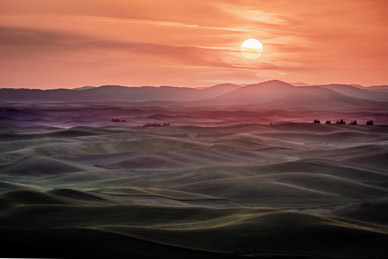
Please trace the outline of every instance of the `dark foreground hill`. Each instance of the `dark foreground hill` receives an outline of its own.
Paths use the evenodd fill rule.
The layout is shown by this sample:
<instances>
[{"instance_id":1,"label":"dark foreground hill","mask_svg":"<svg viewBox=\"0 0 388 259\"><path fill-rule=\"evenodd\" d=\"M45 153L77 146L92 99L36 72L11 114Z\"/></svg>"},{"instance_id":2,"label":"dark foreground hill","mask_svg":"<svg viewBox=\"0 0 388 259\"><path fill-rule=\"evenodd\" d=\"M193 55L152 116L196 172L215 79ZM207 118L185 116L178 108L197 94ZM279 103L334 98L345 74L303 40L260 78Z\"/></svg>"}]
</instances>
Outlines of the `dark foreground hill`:
<instances>
[{"instance_id":1,"label":"dark foreground hill","mask_svg":"<svg viewBox=\"0 0 388 259\"><path fill-rule=\"evenodd\" d=\"M51 192L23 191L4 192L0 197L0 203L3 208L0 217L0 228L3 238L2 256L70 257L89 256L98 257L107 256L169 258L175 257L196 258L248 257L340 257L347 258L384 257L387 251L388 235L388 227L346 218L321 216L289 211L285 211L268 208L205 208L198 206L187 207L130 205L111 202L105 199L95 197L95 192L80 192L69 190L58 190Z\"/></svg>"}]
</instances>

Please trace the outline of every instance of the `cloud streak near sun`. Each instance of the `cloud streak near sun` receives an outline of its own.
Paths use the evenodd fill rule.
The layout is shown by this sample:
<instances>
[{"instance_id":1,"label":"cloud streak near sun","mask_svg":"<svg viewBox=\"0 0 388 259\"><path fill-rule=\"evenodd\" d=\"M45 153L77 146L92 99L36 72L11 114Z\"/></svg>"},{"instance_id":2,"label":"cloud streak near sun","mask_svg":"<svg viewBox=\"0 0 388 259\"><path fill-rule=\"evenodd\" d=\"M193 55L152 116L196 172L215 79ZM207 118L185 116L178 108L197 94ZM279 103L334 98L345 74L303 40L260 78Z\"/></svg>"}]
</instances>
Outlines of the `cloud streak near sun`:
<instances>
[{"instance_id":1,"label":"cloud streak near sun","mask_svg":"<svg viewBox=\"0 0 388 259\"><path fill-rule=\"evenodd\" d=\"M282 0L268 1L225 1L219 0L205 1L138 1L106 0L54 1L2 0L0 12L0 52L3 58L0 62L2 73L0 81L1 87L39 87L43 88L70 87L95 84L202 86L219 82L246 83L276 78L290 82L303 80L309 83L343 83L382 84L388 81L386 73L388 49L388 21L385 17L386 5L383 1L286 1ZM258 39L264 46L264 52L258 60L244 59L239 50L242 42L250 38Z\"/></svg>"}]
</instances>

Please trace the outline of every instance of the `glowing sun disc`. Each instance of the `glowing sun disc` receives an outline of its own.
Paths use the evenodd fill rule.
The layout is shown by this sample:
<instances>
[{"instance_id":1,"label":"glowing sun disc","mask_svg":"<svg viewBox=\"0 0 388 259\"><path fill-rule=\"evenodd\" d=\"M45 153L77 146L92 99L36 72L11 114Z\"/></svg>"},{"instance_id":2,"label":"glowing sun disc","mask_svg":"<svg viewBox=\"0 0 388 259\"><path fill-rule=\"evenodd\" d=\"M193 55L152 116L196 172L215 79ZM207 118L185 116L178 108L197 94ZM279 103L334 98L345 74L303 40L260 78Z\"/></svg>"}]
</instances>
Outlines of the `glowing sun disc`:
<instances>
[{"instance_id":1,"label":"glowing sun disc","mask_svg":"<svg viewBox=\"0 0 388 259\"><path fill-rule=\"evenodd\" d=\"M241 44L241 48L240 49L243 56L248 59L256 59L260 57L263 51L263 47L259 40L253 39L247 39Z\"/></svg>"}]
</instances>

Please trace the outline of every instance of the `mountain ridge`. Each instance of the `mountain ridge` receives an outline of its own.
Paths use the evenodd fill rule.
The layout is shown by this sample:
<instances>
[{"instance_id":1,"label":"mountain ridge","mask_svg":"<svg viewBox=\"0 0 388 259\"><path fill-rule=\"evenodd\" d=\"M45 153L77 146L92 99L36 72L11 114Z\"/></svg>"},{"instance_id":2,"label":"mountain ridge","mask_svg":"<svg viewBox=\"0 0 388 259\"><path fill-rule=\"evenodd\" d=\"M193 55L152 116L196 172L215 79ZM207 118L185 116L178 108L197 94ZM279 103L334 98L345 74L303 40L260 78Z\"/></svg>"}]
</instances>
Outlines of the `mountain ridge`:
<instances>
[{"instance_id":1,"label":"mountain ridge","mask_svg":"<svg viewBox=\"0 0 388 259\"><path fill-rule=\"evenodd\" d=\"M19 88L21 89L0 88L0 102L127 102L131 103L152 102L172 102L176 104L197 105L247 106L255 106L267 108L292 108L296 107L311 108L323 107L338 108L368 108L385 107L388 102L388 94L385 90L386 86L366 88L343 84L316 85L296 86L280 80L271 80L254 84L240 85L225 83L199 89L194 88L167 86L139 86L103 85L98 87L88 86L72 89L50 89L46 90Z\"/></svg>"}]
</instances>

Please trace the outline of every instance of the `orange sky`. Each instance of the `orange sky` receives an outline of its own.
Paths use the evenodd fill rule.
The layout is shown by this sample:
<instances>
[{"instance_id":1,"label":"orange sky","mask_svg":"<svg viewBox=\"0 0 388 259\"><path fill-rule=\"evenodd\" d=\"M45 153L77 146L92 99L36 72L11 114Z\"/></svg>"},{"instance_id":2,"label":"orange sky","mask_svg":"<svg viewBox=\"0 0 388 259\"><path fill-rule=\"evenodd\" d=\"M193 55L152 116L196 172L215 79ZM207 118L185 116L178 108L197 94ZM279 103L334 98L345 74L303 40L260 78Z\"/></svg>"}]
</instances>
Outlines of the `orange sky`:
<instances>
[{"instance_id":1,"label":"orange sky","mask_svg":"<svg viewBox=\"0 0 388 259\"><path fill-rule=\"evenodd\" d=\"M42 88L75 87L87 85L117 84L131 86L144 85L207 86L225 82L238 83L254 83L272 79L313 84L326 83L355 83L365 85L388 84L388 0L258 0L254 1L200 0L40 0L0 0L0 87L19 87ZM263 55L257 60L246 60L239 51L241 43L247 38L255 38L261 41L264 47Z\"/></svg>"}]
</instances>

